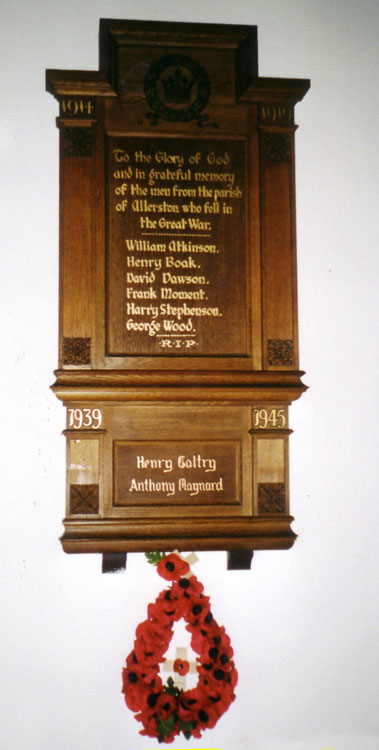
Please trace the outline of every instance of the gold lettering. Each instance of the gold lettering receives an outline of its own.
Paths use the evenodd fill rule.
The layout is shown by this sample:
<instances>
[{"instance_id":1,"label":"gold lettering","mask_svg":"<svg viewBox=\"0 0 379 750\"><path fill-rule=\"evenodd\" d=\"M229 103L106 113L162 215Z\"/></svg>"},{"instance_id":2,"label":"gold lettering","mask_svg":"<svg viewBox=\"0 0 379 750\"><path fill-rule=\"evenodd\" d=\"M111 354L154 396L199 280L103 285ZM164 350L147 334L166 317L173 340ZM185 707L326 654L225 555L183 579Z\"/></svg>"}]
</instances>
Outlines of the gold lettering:
<instances>
[{"instance_id":1,"label":"gold lettering","mask_svg":"<svg viewBox=\"0 0 379 750\"><path fill-rule=\"evenodd\" d=\"M252 411L254 416L253 423L253 427L256 429L284 429L287 425L287 419L286 410L283 408L256 408Z\"/></svg>"}]
</instances>

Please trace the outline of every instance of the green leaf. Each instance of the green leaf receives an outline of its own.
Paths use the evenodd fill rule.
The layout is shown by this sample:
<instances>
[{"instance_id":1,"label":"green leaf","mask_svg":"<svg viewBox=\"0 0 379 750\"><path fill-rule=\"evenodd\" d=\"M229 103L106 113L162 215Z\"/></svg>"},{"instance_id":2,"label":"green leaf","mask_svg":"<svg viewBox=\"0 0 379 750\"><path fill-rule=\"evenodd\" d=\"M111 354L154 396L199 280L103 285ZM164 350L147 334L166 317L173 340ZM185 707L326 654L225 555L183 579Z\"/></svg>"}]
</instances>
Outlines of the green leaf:
<instances>
[{"instance_id":1,"label":"green leaf","mask_svg":"<svg viewBox=\"0 0 379 750\"><path fill-rule=\"evenodd\" d=\"M159 716L156 716L157 729L159 733L158 740L160 742L164 741L164 737L169 734L174 730L177 719L176 713L172 713L167 719L163 721Z\"/></svg>"},{"instance_id":2,"label":"green leaf","mask_svg":"<svg viewBox=\"0 0 379 750\"><path fill-rule=\"evenodd\" d=\"M175 685L173 680L170 676L167 681L167 684L163 686L163 690L167 693L174 696L178 696L182 691Z\"/></svg>"},{"instance_id":3,"label":"green leaf","mask_svg":"<svg viewBox=\"0 0 379 750\"><path fill-rule=\"evenodd\" d=\"M154 552L149 552L145 553L145 557L146 557L148 562L153 565L157 565L161 559L163 559L166 555L166 553L158 551L152 551Z\"/></svg>"},{"instance_id":4,"label":"green leaf","mask_svg":"<svg viewBox=\"0 0 379 750\"><path fill-rule=\"evenodd\" d=\"M183 733L185 738L188 740L192 737L191 733L191 729L195 728L196 724L194 721L183 721L183 719L180 723L179 728Z\"/></svg>"}]
</instances>

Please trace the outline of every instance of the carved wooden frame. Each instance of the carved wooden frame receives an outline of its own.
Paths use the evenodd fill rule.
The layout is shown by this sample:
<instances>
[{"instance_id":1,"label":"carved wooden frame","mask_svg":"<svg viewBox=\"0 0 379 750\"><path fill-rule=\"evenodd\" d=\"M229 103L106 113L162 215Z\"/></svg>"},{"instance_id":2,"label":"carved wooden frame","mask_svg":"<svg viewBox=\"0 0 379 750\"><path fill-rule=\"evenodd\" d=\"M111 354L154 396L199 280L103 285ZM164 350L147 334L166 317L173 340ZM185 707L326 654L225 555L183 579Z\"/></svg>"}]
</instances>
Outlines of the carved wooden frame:
<instances>
[{"instance_id":1,"label":"carved wooden frame","mask_svg":"<svg viewBox=\"0 0 379 750\"><path fill-rule=\"evenodd\" d=\"M60 297L59 365L53 390L64 405L78 412L87 427L78 427L77 440L94 435L90 417L96 407L103 418L98 484L82 485L83 504L70 500L62 543L66 552L97 552L121 554L129 550L180 549L227 549L252 554L253 549L291 547L294 539L288 507L288 451L286 446L281 465L270 472L257 464L255 446L263 433L272 441L288 442L288 405L305 391L299 368L297 306L294 156L294 105L303 98L310 85L308 80L262 78L258 76L256 27L101 20L100 25L100 72L47 70L47 89L60 103L58 123L61 147ZM243 220L243 290L234 283L242 309L225 330L225 340L232 343L242 322L246 321L246 352L192 355L110 354L107 342L107 232L109 210L105 138L169 139L179 144L198 142L204 149L209 139L243 144L245 157L241 170L247 187ZM161 438L162 408L175 415L176 431L166 419L172 439L182 440L186 431L194 442L201 439L222 440L223 431L244 446L242 509L234 516L216 506L203 508L201 520L189 510L186 518L163 508L161 518L151 511L134 517L113 505L114 480L113 442L124 434L132 437L127 424L134 424L139 441ZM161 83L167 69L176 90L165 93ZM265 415L256 428L253 416L255 408ZM205 414L206 433L197 428ZM68 479L74 499L76 484ZM84 519L79 509L89 507ZM227 283L222 292L227 299Z\"/></svg>"}]
</instances>

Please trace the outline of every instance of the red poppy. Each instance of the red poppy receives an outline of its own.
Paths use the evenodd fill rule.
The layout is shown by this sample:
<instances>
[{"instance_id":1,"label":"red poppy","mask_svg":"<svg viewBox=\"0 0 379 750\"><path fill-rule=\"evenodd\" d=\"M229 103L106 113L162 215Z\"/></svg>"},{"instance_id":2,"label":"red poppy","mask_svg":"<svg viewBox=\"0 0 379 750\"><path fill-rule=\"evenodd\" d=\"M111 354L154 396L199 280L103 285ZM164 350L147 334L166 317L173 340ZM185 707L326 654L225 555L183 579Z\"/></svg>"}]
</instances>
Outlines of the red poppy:
<instances>
[{"instance_id":1,"label":"red poppy","mask_svg":"<svg viewBox=\"0 0 379 750\"><path fill-rule=\"evenodd\" d=\"M201 731L195 727L196 728L191 729L191 736L197 738L201 738Z\"/></svg>"},{"instance_id":2,"label":"red poppy","mask_svg":"<svg viewBox=\"0 0 379 750\"><path fill-rule=\"evenodd\" d=\"M193 575L188 578L182 578L178 581L175 581L172 586L172 590L176 596L184 596L187 598L195 595L199 595L203 593L204 588L200 581Z\"/></svg>"},{"instance_id":3,"label":"red poppy","mask_svg":"<svg viewBox=\"0 0 379 750\"><path fill-rule=\"evenodd\" d=\"M164 721L168 719L171 714L173 713L176 708L176 697L164 691L160 695L157 702L156 706L159 713L160 718Z\"/></svg>"},{"instance_id":4,"label":"red poppy","mask_svg":"<svg viewBox=\"0 0 379 750\"><path fill-rule=\"evenodd\" d=\"M140 681L136 684L129 684L123 688L124 696L126 705L133 711L138 711L141 707L141 705L145 705L149 691L149 688Z\"/></svg>"},{"instance_id":5,"label":"red poppy","mask_svg":"<svg viewBox=\"0 0 379 750\"><path fill-rule=\"evenodd\" d=\"M169 581L176 581L187 574L190 569L188 563L183 560L176 553L170 553L160 560L157 566L157 571L160 576Z\"/></svg>"},{"instance_id":6,"label":"red poppy","mask_svg":"<svg viewBox=\"0 0 379 750\"><path fill-rule=\"evenodd\" d=\"M143 663L145 668L152 668L158 665L158 663L164 661L164 657L160 651L148 651L144 643L136 641L135 644L135 652L140 663Z\"/></svg>"},{"instance_id":7,"label":"red poppy","mask_svg":"<svg viewBox=\"0 0 379 750\"><path fill-rule=\"evenodd\" d=\"M144 729L140 731L141 735L147 736L155 738L158 737L157 725L154 712L151 708L150 710L144 710L137 714L135 718L139 721L144 725Z\"/></svg>"},{"instance_id":8,"label":"red poppy","mask_svg":"<svg viewBox=\"0 0 379 750\"><path fill-rule=\"evenodd\" d=\"M186 706L181 704L181 703L180 699L177 708L177 713L180 720L185 722L194 721L194 711L193 707Z\"/></svg>"},{"instance_id":9,"label":"red poppy","mask_svg":"<svg viewBox=\"0 0 379 750\"><path fill-rule=\"evenodd\" d=\"M209 728L213 728L216 724L219 717L214 709L209 704L204 707L200 708L196 713L196 723L198 727L202 729Z\"/></svg>"},{"instance_id":10,"label":"red poppy","mask_svg":"<svg viewBox=\"0 0 379 750\"><path fill-rule=\"evenodd\" d=\"M189 669L189 662L185 660L182 660L178 658L174 662L173 667L174 671L183 676L184 676L188 673Z\"/></svg>"},{"instance_id":11,"label":"red poppy","mask_svg":"<svg viewBox=\"0 0 379 750\"><path fill-rule=\"evenodd\" d=\"M143 639L146 643L150 641L155 643L169 641L171 637L171 633L170 626L164 626L159 620L146 620L137 625L136 634L137 639Z\"/></svg>"},{"instance_id":12,"label":"red poppy","mask_svg":"<svg viewBox=\"0 0 379 750\"><path fill-rule=\"evenodd\" d=\"M206 639L201 646L200 654L202 658L210 660L210 661L228 672L232 665L233 649L230 647L222 647L214 642L214 638L210 640Z\"/></svg>"},{"instance_id":13,"label":"red poppy","mask_svg":"<svg viewBox=\"0 0 379 750\"><path fill-rule=\"evenodd\" d=\"M159 623L164 628L168 627L172 625L173 619L172 615L169 615L165 613L164 606L161 601L157 601L149 604L147 612L148 614L148 618L154 621Z\"/></svg>"}]
</instances>

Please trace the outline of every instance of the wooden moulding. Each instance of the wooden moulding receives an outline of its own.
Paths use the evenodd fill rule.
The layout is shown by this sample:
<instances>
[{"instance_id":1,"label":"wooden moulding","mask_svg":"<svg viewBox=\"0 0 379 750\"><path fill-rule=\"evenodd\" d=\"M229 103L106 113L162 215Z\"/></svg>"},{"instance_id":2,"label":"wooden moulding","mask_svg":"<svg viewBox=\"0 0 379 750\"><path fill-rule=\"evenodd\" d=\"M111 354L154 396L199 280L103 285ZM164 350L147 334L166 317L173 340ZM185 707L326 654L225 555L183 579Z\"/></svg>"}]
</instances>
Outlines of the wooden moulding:
<instances>
[{"instance_id":1,"label":"wooden moulding","mask_svg":"<svg viewBox=\"0 0 379 750\"><path fill-rule=\"evenodd\" d=\"M192 372L163 372L84 371L56 371L56 381L52 388L58 398L63 401L108 400L127 401L201 401L219 402L221 401L254 403L264 401L272 401L289 403L298 399L307 388L301 381L302 372L237 372L232 375L227 372L206 373Z\"/></svg>"},{"instance_id":2,"label":"wooden moulding","mask_svg":"<svg viewBox=\"0 0 379 750\"><path fill-rule=\"evenodd\" d=\"M65 531L61 542L66 552L103 552L105 571L123 563L125 552L159 549L228 549L230 568L247 567L254 549L288 549L295 540L289 513L288 406L306 390L299 367L297 304L294 156L296 127L293 109L309 89L309 80L259 78L256 26L100 20L100 71L47 70L45 87L59 101L58 125L60 137L60 273L59 358L53 391L67 409L67 481ZM170 471L174 491L164 492Z\"/></svg>"},{"instance_id":3,"label":"wooden moulding","mask_svg":"<svg viewBox=\"0 0 379 750\"><path fill-rule=\"evenodd\" d=\"M238 521L227 518L217 524L217 529L213 518L206 521L197 520L195 528L189 520L170 521L169 530L165 522L147 523L143 520L131 523L105 521L76 521L72 519L64 519L65 532L61 540L64 550L69 553L128 551L141 552L177 548L184 551L191 550L218 550L241 549L251 550L290 549L297 537L290 527L293 517L288 516L266 519L243 519Z\"/></svg>"}]
</instances>

